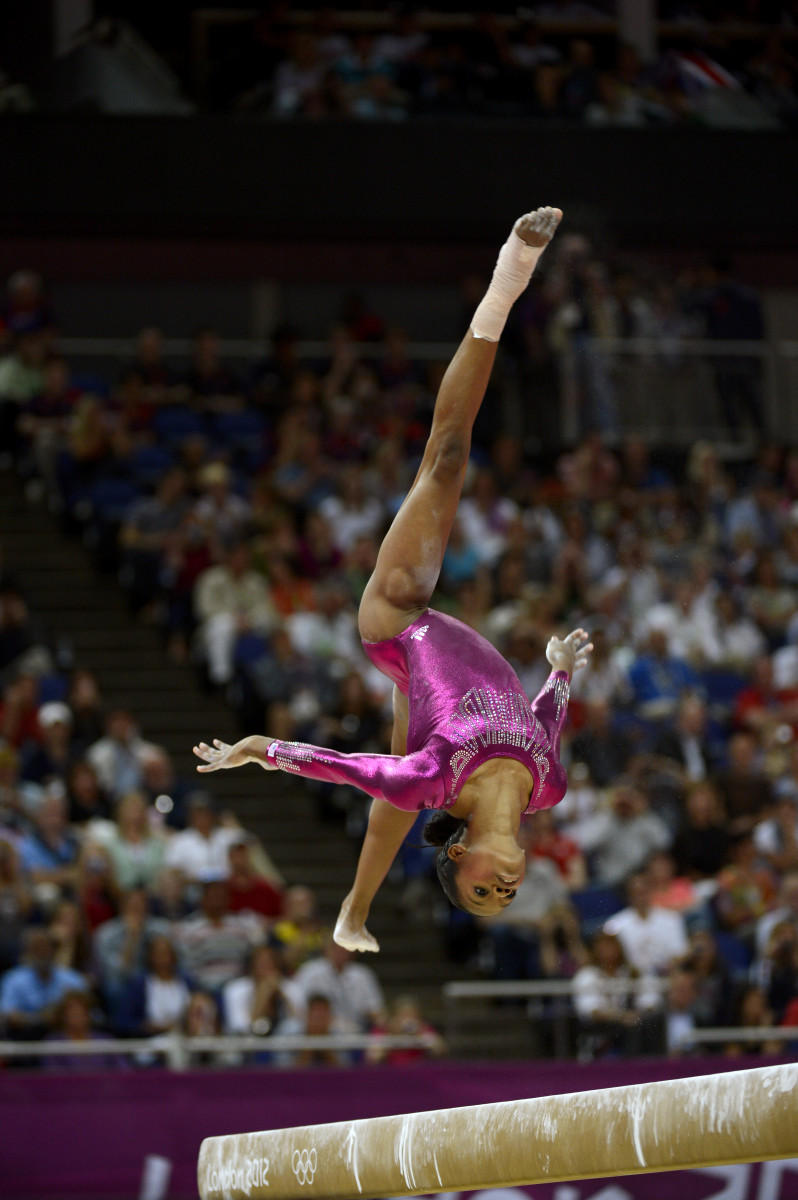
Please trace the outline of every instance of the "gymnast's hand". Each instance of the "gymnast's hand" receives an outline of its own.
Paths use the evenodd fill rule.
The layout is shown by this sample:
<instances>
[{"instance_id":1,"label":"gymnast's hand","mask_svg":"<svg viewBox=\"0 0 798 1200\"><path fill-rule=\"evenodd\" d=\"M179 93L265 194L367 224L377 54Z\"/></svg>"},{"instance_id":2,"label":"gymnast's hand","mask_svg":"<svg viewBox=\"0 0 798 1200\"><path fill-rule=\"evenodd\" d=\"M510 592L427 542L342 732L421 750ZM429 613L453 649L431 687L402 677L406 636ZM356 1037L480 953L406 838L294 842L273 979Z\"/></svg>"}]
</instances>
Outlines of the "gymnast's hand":
<instances>
[{"instance_id":1,"label":"gymnast's hand","mask_svg":"<svg viewBox=\"0 0 798 1200\"><path fill-rule=\"evenodd\" d=\"M213 747L201 742L193 748L194 755L203 760L203 765L196 767L199 773L208 773L217 770L237 767L252 761L267 770L279 769L273 761L267 757L268 748L274 739L267 737L253 735L240 740L232 746L214 738Z\"/></svg>"},{"instance_id":2,"label":"gymnast's hand","mask_svg":"<svg viewBox=\"0 0 798 1200\"><path fill-rule=\"evenodd\" d=\"M588 634L581 628L573 631L563 639L554 636L550 638L546 650L546 657L554 670L565 671L570 676L587 665L589 656L593 649L593 645L588 640Z\"/></svg>"}]
</instances>

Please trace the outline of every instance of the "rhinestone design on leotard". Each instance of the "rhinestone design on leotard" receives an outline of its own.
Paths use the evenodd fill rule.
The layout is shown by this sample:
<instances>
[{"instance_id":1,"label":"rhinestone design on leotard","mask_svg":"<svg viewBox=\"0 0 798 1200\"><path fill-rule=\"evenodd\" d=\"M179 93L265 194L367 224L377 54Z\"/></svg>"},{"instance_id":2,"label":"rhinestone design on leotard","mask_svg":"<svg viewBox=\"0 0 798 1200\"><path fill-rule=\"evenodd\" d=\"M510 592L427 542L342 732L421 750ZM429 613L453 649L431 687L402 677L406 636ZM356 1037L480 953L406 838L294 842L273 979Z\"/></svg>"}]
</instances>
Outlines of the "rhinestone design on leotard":
<instances>
[{"instance_id":1,"label":"rhinestone design on leotard","mask_svg":"<svg viewBox=\"0 0 798 1200\"><path fill-rule=\"evenodd\" d=\"M531 757L537 769L541 784L548 774L549 764L546 752L549 744L546 732L533 712L527 698L515 692L499 692L490 687L471 688L462 698L449 723L449 735L461 748L449 759L453 787L457 784L461 774L482 748L491 745L519 748Z\"/></svg>"}]
</instances>

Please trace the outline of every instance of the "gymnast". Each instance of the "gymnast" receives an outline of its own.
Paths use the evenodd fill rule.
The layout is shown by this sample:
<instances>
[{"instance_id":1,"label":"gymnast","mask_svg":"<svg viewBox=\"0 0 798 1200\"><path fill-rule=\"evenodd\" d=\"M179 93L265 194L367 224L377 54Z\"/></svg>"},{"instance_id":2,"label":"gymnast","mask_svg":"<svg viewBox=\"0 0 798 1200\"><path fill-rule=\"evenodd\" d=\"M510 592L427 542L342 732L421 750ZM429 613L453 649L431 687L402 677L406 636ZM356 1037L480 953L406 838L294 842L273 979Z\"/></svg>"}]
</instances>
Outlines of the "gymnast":
<instances>
[{"instance_id":1,"label":"gymnast","mask_svg":"<svg viewBox=\"0 0 798 1200\"><path fill-rule=\"evenodd\" d=\"M440 882L452 904L478 916L496 915L512 901L524 873L525 857L517 839L522 814L558 804L566 790L566 774L559 761L560 734L565 721L571 674L586 665L592 647L582 629L549 640L545 654L553 670L538 697L530 703L511 667L491 644L464 624L429 607L458 505L469 456L472 427L487 387L500 336L511 307L526 288L536 264L562 218L561 210L544 206L518 219L500 253L491 283L440 385L427 445L415 481L385 537L359 607L359 629L367 657L394 682L392 754L344 754L314 746L254 735L229 745L218 740L193 747L203 773L253 762L267 770L280 769L312 779L354 785L374 797L352 889L343 902L333 935L337 943L353 951L377 951L380 945L365 927L371 903L420 809L437 810L425 827L425 839L440 847L436 862Z\"/></svg>"}]
</instances>

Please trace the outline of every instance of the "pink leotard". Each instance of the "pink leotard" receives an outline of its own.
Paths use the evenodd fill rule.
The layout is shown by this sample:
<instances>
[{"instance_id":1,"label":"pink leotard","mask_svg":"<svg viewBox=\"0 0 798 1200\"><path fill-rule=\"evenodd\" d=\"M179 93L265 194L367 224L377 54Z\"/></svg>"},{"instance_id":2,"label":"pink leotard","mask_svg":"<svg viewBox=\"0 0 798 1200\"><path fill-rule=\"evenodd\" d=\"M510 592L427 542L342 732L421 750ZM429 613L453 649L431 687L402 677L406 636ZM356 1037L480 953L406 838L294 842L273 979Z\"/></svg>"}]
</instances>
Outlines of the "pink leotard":
<instances>
[{"instance_id":1,"label":"pink leotard","mask_svg":"<svg viewBox=\"0 0 798 1200\"><path fill-rule=\"evenodd\" d=\"M279 768L318 780L352 785L405 811L451 807L469 775L489 758L514 758L528 768L534 780L526 812L555 806L566 792L566 774L559 762L560 737L567 711L569 680L566 672L553 672L535 700L531 704L511 667L490 643L462 622L430 609L396 637L379 643L363 643L368 658L408 696L409 722L406 756L361 753L345 754L303 743L274 741L267 752Z\"/></svg>"}]
</instances>

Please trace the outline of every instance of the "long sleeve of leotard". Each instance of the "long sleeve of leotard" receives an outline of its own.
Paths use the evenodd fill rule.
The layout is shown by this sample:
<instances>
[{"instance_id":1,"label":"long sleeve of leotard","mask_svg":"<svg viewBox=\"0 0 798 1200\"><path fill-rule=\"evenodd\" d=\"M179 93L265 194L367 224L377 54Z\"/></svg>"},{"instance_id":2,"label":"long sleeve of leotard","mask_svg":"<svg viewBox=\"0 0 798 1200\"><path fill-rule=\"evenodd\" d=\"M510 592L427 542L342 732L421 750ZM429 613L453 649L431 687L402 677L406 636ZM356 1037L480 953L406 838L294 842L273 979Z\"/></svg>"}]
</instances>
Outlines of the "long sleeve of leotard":
<instances>
[{"instance_id":1,"label":"long sleeve of leotard","mask_svg":"<svg viewBox=\"0 0 798 1200\"><path fill-rule=\"evenodd\" d=\"M320 781L352 785L372 796L386 801L396 808L411 811L442 807L445 798L440 769L432 754L426 749L403 756L362 753L347 754L308 744L278 740L269 744L268 755L279 769Z\"/></svg>"},{"instance_id":2,"label":"long sleeve of leotard","mask_svg":"<svg viewBox=\"0 0 798 1200\"><path fill-rule=\"evenodd\" d=\"M562 798L567 784L566 773L559 760L561 735L567 718L570 682L567 672L553 671L541 691L531 704L532 711L542 726L548 741L545 756L548 766L545 774L541 773L541 781L531 806L533 811L554 806Z\"/></svg>"}]
</instances>

